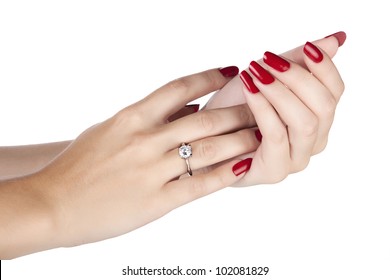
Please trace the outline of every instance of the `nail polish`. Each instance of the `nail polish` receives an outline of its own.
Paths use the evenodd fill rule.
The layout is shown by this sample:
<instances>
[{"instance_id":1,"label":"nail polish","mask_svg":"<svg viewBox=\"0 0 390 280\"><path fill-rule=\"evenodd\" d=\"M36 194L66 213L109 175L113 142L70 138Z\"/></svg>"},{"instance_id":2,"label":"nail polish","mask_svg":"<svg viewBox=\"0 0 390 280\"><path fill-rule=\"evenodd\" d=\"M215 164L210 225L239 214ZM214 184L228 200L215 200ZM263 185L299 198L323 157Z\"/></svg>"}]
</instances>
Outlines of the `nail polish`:
<instances>
[{"instance_id":1,"label":"nail polish","mask_svg":"<svg viewBox=\"0 0 390 280\"><path fill-rule=\"evenodd\" d=\"M247 158L235 164L232 169L233 173L237 176L238 176L243 173L247 172L250 168L252 163L252 158Z\"/></svg>"},{"instance_id":2,"label":"nail polish","mask_svg":"<svg viewBox=\"0 0 390 280\"><path fill-rule=\"evenodd\" d=\"M252 61L250 64L249 69L252 74L263 84L268 85L266 84L271 84L275 79L271 74L255 61Z\"/></svg>"},{"instance_id":3,"label":"nail polish","mask_svg":"<svg viewBox=\"0 0 390 280\"><path fill-rule=\"evenodd\" d=\"M254 131L256 132L255 133L256 138L260 143L262 141L262 137L263 137L259 129L258 129Z\"/></svg>"},{"instance_id":4,"label":"nail polish","mask_svg":"<svg viewBox=\"0 0 390 280\"><path fill-rule=\"evenodd\" d=\"M239 68L235 66L227 66L229 67L220 68L219 70L224 77L232 77L236 76L239 72Z\"/></svg>"},{"instance_id":5,"label":"nail polish","mask_svg":"<svg viewBox=\"0 0 390 280\"><path fill-rule=\"evenodd\" d=\"M189 104L191 105L187 105L184 107L193 109L194 113L198 112L200 107L200 104Z\"/></svg>"},{"instance_id":6,"label":"nail polish","mask_svg":"<svg viewBox=\"0 0 390 280\"><path fill-rule=\"evenodd\" d=\"M248 90L253 94L255 94L259 92L259 90L254 83L252 78L245 70L241 72L240 77L240 78Z\"/></svg>"},{"instance_id":7,"label":"nail polish","mask_svg":"<svg viewBox=\"0 0 390 280\"><path fill-rule=\"evenodd\" d=\"M263 58L264 62L271 67L276 70L280 72L284 72L288 70L290 67L290 63L284 59L277 55L273 53L269 52L265 52Z\"/></svg>"},{"instance_id":8,"label":"nail polish","mask_svg":"<svg viewBox=\"0 0 390 280\"><path fill-rule=\"evenodd\" d=\"M313 44L310 42L306 42L306 43L303 50L304 52L313 62L318 63L322 61L323 59L323 55L321 51Z\"/></svg>"},{"instance_id":9,"label":"nail polish","mask_svg":"<svg viewBox=\"0 0 390 280\"><path fill-rule=\"evenodd\" d=\"M341 31L339 32L337 32L333 34L327 36L324 38L328 38L333 36L334 37L337 39L339 47L341 47L344 43L346 40L347 36L345 32Z\"/></svg>"}]
</instances>

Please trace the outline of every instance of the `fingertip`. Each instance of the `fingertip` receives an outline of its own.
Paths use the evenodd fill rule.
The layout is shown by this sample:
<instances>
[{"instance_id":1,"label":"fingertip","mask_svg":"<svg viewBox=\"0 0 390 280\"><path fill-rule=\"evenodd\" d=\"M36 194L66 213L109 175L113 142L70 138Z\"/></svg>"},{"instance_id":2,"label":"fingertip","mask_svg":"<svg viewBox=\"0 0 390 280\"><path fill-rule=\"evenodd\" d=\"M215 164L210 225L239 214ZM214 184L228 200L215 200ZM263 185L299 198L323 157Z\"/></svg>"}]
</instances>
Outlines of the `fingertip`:
<instances>
[{"instance_id":1,"label":"fingertip","mask_svg":"<svg viewBox=\"0 0 390 280\"><path fill-rule=\"evenodd\" d=\"M239 71L239 68L236 66L227 66L229 67L218 68L219 72L225 77L228 78L232 78L238 75Z\"/></svg>"},{"instance_id":2,"label":"fingertip","mask_svg":"<svg viewBox=\"0 0 390 280\"><path fill-rule=\"evenodd\" d=\"M326 38L332 37L336 38L338 42L338 46L341 47L345 42L347 38L347 36L345 32L344 31L341 31L334 33L325 37Z\"/></svg>"}]
</instances>

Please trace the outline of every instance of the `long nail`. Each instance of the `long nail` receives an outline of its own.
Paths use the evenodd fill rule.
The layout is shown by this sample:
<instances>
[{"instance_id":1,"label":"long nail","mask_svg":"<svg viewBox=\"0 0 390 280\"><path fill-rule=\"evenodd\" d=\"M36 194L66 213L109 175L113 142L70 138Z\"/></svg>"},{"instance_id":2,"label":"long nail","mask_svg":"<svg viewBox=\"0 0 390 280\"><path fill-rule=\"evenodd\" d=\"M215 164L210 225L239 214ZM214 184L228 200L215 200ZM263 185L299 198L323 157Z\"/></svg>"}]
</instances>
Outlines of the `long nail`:
<instances>
[{"instance_id":1,"label":"long nail","mask_svg":"<svg viewBox=\"0 0 390 280\"><path fill-rule=\"evenodd\" d=\"M339 47L341 47L344 43L346 40L347 36L345 32L341 31L339 32L337 32L333 34L327 36L324 38L328 38L333 36L334 37L337 39Z\"/></svg>"},{"instance_id":2,"label":"long nail","mask_svg":"<svg viewBox=\"0 0 390 280\"><path fill-rule=\"evenodd\" d=\"M263 84L268 85L266 84L271 84L275 79L271 74L255 61L252 61L250 64L249 69L252 74Z\"/></svg>"},{"instance_id":3,"label":"long nail","mask_svg":"<svg viewBox=\"0 0 390 280\"><path fill-rule=\"evenodd\" d=\"M271 52L265 52L263 58L264 62L271 67L276 70L280 72L284 72L288 70L290 67L290 63L284 59L277 55Z\"/></svg>"},{"instance_id":4,"label":"long nail","mask_svg":"<svg viewBox=\"0 0 390 280\"><path fill-rule=\"evenodd\" d=\"M200 104L192 104L184 106L187 108L193 109L194 113L198 112L200 107Z\"/></svg>"},{"instance_id":5,"label":"long nail","mask_svg":"<svg viewBox=\"0 0 390 280\"><path fill-rule=\"evenodd\" d=\"M258 129L254 131L256 132L255 133L256 138L260 143L262 141L262 137L263 137L259 129Z\"/></svg>"},{"instance_id":6,"label":"long nail","mask_svg":"<svg viewBox=\"0 0 390 280\"><path fill-rule=\"evenodd\" d=\"M235 164L232 169L233 173L237 176L238 176L243 173L247 172L250 168L252 163L252 158L247 158Z\"/></svg>"},{"instance_id":7,"label":"long nail","mask_svg":"<svg viewBox=\"0 0 390 280\"><path fill-rule=\"evenodd\" d=\"M250 92L253 94L258 93L259 91L259 90L254 83L252 78L245 70L241 72L240 77L241 80L248 90Z\"/></svg>"},{"instance_id":8,"label":"long nail","mask_svg":"<svg viewBox=\"0 0 390 280\"><path fill-rule=\"evenodd\" d=\"M303 50L304 50L304 52L313 62L318 63L322 61L323 59L323 55L322 53L315 45L310 42L306 42L306 43Z\"/></svg>"},{"instance_id":9,"label":"long nail","mask_svg":"<svg viewBox=\"0 0 390 280\"><path fill-rule=\"evenodd\" d=\"M224 77L232 77L236 76L239 72L239 68L235 66L227 66L229 67L220 68L219 70Z\"/></svg>"}]
</instances>

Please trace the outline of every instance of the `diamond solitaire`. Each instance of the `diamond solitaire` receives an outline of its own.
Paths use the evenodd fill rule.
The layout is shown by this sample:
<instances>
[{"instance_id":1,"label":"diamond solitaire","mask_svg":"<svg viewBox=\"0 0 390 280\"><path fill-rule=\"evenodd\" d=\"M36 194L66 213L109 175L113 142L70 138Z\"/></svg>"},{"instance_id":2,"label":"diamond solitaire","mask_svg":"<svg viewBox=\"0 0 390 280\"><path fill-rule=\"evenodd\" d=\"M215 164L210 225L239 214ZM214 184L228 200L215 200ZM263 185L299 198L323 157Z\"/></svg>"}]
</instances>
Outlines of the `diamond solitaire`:
<instances>
[{"instance_id":1,"label":"diamond solitaire","mask_svg":"<svg viewBox=\"0 0 390 280\"><path fill-rule=\"evenodd\" d=\"M179 148L179 154L182 159L189 159L187 158L191 157L192 153L192 149L191 145L183 143Z\"/></svg>"}]
</instances>

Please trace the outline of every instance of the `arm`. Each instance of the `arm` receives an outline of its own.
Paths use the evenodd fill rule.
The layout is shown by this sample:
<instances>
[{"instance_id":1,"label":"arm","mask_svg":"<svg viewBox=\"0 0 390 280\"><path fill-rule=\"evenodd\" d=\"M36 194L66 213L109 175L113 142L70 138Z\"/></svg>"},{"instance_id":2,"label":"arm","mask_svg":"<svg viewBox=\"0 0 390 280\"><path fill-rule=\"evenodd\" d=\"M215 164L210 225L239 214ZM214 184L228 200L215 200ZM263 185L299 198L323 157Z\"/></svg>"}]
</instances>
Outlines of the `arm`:
<instances>
[{"instance_id":1,"label":"arm","mask_svg":"<svg viewBox=\"0 0 390 280\"><path fill-rule=\"evenodd\" d=\"M62 142L50 143L46 144L32 145L8 147L0 147L0 181L6 179L19 177L33 173L39 170L45 166L63 151L70 143L70 141L64 141Z\"/></svg>"}]
</instances>

